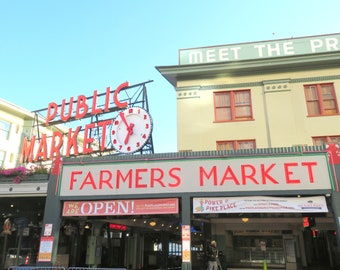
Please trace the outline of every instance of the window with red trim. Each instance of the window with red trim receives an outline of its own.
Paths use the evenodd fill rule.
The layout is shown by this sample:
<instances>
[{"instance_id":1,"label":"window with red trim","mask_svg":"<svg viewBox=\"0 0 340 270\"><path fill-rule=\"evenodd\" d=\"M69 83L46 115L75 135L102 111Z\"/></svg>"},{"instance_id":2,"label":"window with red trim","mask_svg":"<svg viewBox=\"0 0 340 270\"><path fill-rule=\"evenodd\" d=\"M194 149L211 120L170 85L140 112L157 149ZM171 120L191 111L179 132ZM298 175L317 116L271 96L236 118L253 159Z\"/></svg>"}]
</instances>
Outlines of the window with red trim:
<instances>
[{"instance_id":1,"label":"window with red trim","mask_svg":"<svg viewBox=\"0 0 340 270\"><path fill-rule=\"evenodd\" d=\"M232 121L245 120L249 120L253 119L252 114L251 99L250 90L240 90L238 91L234 91L216 92L214 93L215 121L218 122Z\"/></svg>"},{"instance_id":2,"label":"window with red trim","mask_svg":"<svg viewBox=\"0 0 340 270\"><path fill-rule=\"evenodd\" d=\"M234 140L232 141L218 141L216 142L217 150L232 150L249 149L256 149L255 140Z\"/></svg>"},{"instance_id":3,"label":"window with red trim","mask_svg":"<svg viewBox=\"0 0 340 270\"><path fill-rule=\"evenodd\" d=\"M313 143L313 145L318 146L324 145L327 144L334 144L332 143L339 144L340 142L340 135L336 136L326 136L312 137Z\"/></svg>"},{"instance_id":4,"label":"window with red trim","mask_svg":"<svg viewBox=\"0 0 340 270\"><path fill-rule=\"evenodd\" d=\"M339 112L333 83L328 83L324 84L304 85L307 108L308 116L316 116L331 115L338 114Z\"/></svg>"}]
</instances>

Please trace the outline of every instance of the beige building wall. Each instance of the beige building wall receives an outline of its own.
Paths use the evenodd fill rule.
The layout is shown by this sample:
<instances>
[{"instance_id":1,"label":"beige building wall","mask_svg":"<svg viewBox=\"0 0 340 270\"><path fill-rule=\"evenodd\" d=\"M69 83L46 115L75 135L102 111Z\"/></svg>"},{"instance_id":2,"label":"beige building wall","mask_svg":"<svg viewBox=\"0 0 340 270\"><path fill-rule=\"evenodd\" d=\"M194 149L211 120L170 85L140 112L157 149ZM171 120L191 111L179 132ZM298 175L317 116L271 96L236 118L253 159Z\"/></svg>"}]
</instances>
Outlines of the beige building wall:
<instances>
[{"instance_id":1,"label":"beige building wall","mask_svg":"<svg viewBox=\"0 0 340 270\"><path fill-rule=\"evenodd\" d=\"M176 89L177 93L178 148L179 151L195 151L216 150L216 142L228 140L256 140L256 148L281 147L287 147L297 145L313 145L311 137L320 136L340 136L340 126L335 123L340 123L340 115L313 117L308 117L303 84L334 83L338 105L340 102L340 79L335 79L340 73L340 68L329 68L304 71L284 69L280 70L274 69L272 73L264 74L246 74L242 76L234 76L214 77L202 79L198 76L194 79L178 80ZM253 116L253 121L242 121L214 123L214 104L213 93L220 91L241 90L249 89L251 93Z\"/></svg>"},{"instance_id":2,"label":"beige building wall","mask_svg":"<svg viewBox=\"0 0 340 270\"><path fill-rule=\"evenodd\" d=\"M65 125L59 125L44 127L44 120L42 117L38 117L39 127L39 135L35 122L34 113L0 98L0 126L2 121L9 124L9 133L6 138L1 138L0 143L0 154L4 157L0 161L0 168L8 169L17 167L22 164L20 163L22 146L25 137L31 139L33 135L37 138L43 134L46 134L47 138L47 144L49 147L52 143L52 135L54 131L58 131L64 134L64 140L66 143L68 129ZM78 138L78 148L82 153L83 145L83 137L81 134ZM34 148L36 152L39 147L39 141L36 140ZM65 142L62 148L62 155L66 154ZM95 143L93 147L99 147ZM47 164L51 163L50 160ZM73 154L72 150L70 154Z\"/></svg>"}]
</instances>

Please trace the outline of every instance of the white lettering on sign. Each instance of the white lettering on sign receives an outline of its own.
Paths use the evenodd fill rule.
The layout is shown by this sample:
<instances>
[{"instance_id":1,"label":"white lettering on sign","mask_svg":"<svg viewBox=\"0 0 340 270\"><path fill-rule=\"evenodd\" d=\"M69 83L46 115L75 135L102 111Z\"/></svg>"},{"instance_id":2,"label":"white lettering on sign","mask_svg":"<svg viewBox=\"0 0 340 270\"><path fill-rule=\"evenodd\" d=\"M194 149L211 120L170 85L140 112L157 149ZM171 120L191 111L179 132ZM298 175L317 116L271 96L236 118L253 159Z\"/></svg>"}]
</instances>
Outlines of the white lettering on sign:
<instances>
[{"instance_id":1,"label":"white lettering on sign","mask_svg":"<svg viewBox=\"0 0 340 270\"><path fill-rule=\"evenodd\" d=\"M327 190L331 189L331 180L328 169L326 154L316 156L261 158L233 159L202 159L167 161L160 160L156 162L115 163L86 166L70 165L64 165L62 175L60 194L67 196L89 195L142 194L197 192L207 192L211 191L222 192L236 191L277 190ZM92 207L109 207L111 206L95 205Z\"/></svg>"},{"instance_id":2,"label":"white lettering on sign","mask_svg":"<svg viewBox=\"0 0 340 270\"><path fill-rule=\"evenodd\" d=\"M199 51L193 52L190 53L190 63L216 62L227 61L238 60L239 58L238 52L242 48L238 47L231 47L233 48L212 49L207 50L204 55L203 53Z\"/></svg>"},{"instance_id":3,"label":"white lettering on sign","mask_svg":"<svg viewBox=\"0 0 340 270\"><path fill-rule=\"evenodd\" d=\"M261 58L264 57L272 57L284 55L293 55L294 53L294 47L292 42L286 42L281 44L279 43L269 44L265 45L265 44L254 45L254 48L257 49L258 56Z\"/></svg>"},{"instance_id":4,"label":"white lettering on sign","mask_svg":"<svg viewBox=\"0 0 340 270\"><path fill-rule=\"evenodd\" d=\"M339 50L339 45L338 47L339 42L338 39L334 38L327 38L323 40L321 39L314 39L310 41L311 51L314 52L332 51L336 51Z\"/></svg>"},{"instance_id":5,"label":"white lettering on sign","mask_svg":"<svg viewBox=\"0 0 340 270\"><path fill-rule=\"evenodd\" d=\"M313 37L296 38L274 41L268 41L248 43L198 48L194 49L185 49L179 50L179 65L190 64L198 64L219 62L243 60L262 58L277 57L296 55L302 55L315 53L339 51L340 49L339 42L340 44L340 34L336 34L332 35Z\"/></svg>"}]
</instances>

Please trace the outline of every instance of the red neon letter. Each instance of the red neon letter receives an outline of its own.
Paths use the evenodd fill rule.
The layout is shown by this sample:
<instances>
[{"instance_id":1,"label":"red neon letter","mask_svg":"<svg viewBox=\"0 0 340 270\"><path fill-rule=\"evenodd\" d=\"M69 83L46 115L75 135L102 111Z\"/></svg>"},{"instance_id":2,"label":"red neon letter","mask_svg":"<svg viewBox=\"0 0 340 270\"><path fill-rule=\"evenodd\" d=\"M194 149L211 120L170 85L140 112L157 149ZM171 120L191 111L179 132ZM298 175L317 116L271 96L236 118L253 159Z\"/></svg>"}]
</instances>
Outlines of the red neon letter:
<instances>
[{"instance_id":1,"label":"red neon letter","mask_svg":"<svg viewBox=\"0 0 340 270\"><path fill-rule=\"evenodd\" d=\"M58 131L54 131L52 136L51 149L49 157L51 159L54 157L60 157L61 155L61 150L60 152L61 147L63 144L63 135L62 133Z\"/></svg>"},{"instance_id":2,"label":"red neon letter","mask_svg":"<svg viewBox=\"0 0 340 270\"><path fill-rule=\"evenodd\" d=\"M47 149L46 134L42 134L42 137L40 142L39 145L36 156L35 156L34 160L37 161L38 161L39 157L43 158L41 159L43 160L47 160Z\"/></svg>"},{"instance_id":3,"label":"red neon letter","mask_svg":"<svg viewBox=\"0 0 340 270\"><path fill-rule=\"evenodd\" d=\"M91 114L94 115L102 113L102 109L101 108L97 108L97 90L95 90L94 93L92 103L92 110Z\"/></svg>"},{"instance_id":4,"label":"red neon letter","mask_svg":"<svg viewBox=\"0 0 340 270\"><path fill-rule=\"evenodd\" d=\"M95 123L90 123L85 126L84 134L83 145L83 153L86 154L93 152L93 151L92 147L88 147L94 140L94 138L89 137L89 131L93 128L95 127Z\"/></svg>"},{"instance_id":5,"label":"red neon letter","mask_svg":"<svg viewBox=\"0 0 340 270\"><path fill-rule=\"evenodd\" d=\"M79 131L80 133L81 126L78 126L75 131L73 135L72 132L72 128L69 129L67 141L66 154L67 158L68 156L69 158L71 151L72 146L74 149L74 153L72 154L78 155L78 151L77 138Z\"/></svg>"},{"instance_id":6,"label":"red neon letter","mask_svg":"<svg viewBox=\"0 0 340 270\"><path fill-rule=\"evenodd\" d=\"M28 162L32 162L33 160L33 153L36 137L37 136L32 136L30 143L27 138L26 136L24 139L21 153L21 157L20 162L23 163Z\"/></svg>"},{"instance_id":7,"label":"red neon letter","mask_svg":"<svg viewBox=\"0 0 340 270\"><path fill-rule=\"evenodd\" d=\"M82 95L79 95L77 101L76 114L75 118L77 119L81 119L82 118L87 114L88 110L88 105L86 103L86 96Z\"/></svg>"},{"instance_id":8,"label":"red neon letter","mask_svg":"<svg viewBox=\"0 0 340 270\"><path fill-rule=\"evenodd\" d=\"M102 152L106 147L106 132L107 126L112 124L113 120L111 119L107 120L105 120L97 123L98 126L102 128L102 132L101 143L100 148Z\"/></svg>"},{"instance_id":9,"label":"red neon letter","mask_svg":"<svg viewBox=\"0 0 340 270\"><path fill-rule=\"evenodd\" d=\"M123 83L117 87L114 93L114 102L119 108L123 108L127 106L128 104L128 102L127 101L122 103L118 99L118 95L120 91L124 88L129 86L129 84L130 83L126 82L124 83Z\"/></svg>"},{"instance_id":10,"label":"red neon letter","mask_svg":"<svg viewBox=\"0 0 340 270\"><path fill-rule=\"evenodd\" d=\"M47 113L46 119L45 123L47 127L49 123L52 119L54 119L57 114L58 109L58 105L56 103L52 102L50 104L49 102Z\"/></svg>"},{"instance_id":11,"label":"red neon letter","mask_svg":"<svg viewBox=\"0 0 340 270\"><path fill-rule=\"evenodd\" d=\"M61 112L60 119L65 122L68 121L72 114L73 102L73 97L71 97L68 105L68 113L65 117L65 113L66 101L67 100L63 99L61 107Z\"/></svg>"}]
</instances>

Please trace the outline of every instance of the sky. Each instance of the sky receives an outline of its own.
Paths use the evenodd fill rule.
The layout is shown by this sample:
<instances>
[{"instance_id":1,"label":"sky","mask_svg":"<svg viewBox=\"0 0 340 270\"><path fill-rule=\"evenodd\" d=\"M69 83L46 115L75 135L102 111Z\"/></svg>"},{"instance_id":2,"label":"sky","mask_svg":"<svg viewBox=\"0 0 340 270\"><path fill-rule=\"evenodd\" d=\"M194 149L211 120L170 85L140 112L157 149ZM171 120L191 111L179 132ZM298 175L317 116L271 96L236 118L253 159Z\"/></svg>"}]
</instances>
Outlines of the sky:
<instances>
[{"instance_id":1,"label":"sky","mask_svg":"<svg viewBox=\"0 0 340 270\"><path fill-rule=\"evenodd\" d=\"M153 141L155 153L177 152L176 92L173 86L157 71L155 67L177 65L179 49L299 37L340 33L340 0L208 0L173 0L169 1L153 0L99 0L95 1L83 0L32 0L28 1L0 0L0 97L31 111L47 108L49 102L61 103L62 99L83 94L87 96L92 95L94 90L103 93L109 85L113 90L122 83L127 81L132 85L152 80L147 86L150 113L153 119Z\"/></svg>"}]
</instances>

